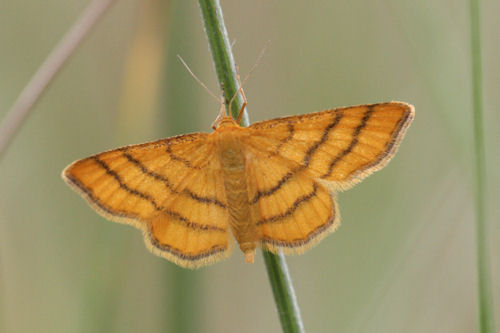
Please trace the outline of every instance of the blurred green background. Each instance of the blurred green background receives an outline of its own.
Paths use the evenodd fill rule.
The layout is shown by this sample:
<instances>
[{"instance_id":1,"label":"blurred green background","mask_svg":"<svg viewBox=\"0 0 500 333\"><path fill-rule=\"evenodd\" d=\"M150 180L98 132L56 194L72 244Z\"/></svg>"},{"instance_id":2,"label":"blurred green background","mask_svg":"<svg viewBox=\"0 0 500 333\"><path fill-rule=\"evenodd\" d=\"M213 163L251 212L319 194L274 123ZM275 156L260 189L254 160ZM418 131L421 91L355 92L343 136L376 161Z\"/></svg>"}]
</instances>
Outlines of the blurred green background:
<instances>
[{"instance_id":1,"label":"blurred green background","mask_svg":"<svg viewBox=\"0 0 500 333\"><path fill-rule=\"evenodd\" d=\"M450 0L306 1L221 1L240 74L244 77L269 39L271 43L265 56L245 87L251 121L348 105L398 100L416 105L416 118L392 163L339 197L343 226L304 255L287 259L307 332L477 332L476 266L474 224L472 117L468 3ZM280 332L280 326L260 252L254 265L245 265L241 252L235 251L229 260L197 271L184 270L146 251L139 231L103 220L59 178L62 169L72 161L111 148L194 131L208 131L220 107L190 76L175 56L179 53L196 73L218 95L216 80L196 0L121 0L115 4L48 89L0 163L0 332ZM90 1L0 1L0 117L4 116L32 74ZM499 144L500 140L500 46L499 1L482 1L482 32L488 196L487 210L496 318L500 318L500 206Z\"/></svg>"}]
</instances>

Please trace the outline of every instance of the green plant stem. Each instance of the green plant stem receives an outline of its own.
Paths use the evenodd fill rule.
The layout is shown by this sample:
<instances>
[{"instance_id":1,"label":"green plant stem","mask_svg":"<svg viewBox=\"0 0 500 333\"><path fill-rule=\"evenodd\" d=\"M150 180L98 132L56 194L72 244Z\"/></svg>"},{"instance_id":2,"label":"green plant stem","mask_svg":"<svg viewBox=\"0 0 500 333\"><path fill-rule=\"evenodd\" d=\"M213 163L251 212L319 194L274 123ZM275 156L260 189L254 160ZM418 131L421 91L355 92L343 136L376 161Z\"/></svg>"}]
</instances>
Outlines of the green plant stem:
<instances>
[{"instance_id":1,"label":"green plant stem","mask_svg":"<svg viewBox=\"0 0 500 333\"><path fill-rule=\"evenodd\" d=\"M483 119L482 85L481 50L480 39L479 16L479 0L470 0L471 48L472 69L474 130L475 160L475 166L476 172L475 179L476 225L477 259L478 283L479 323L479 331L482 333L493 333L494 329L493 310L489 272L489 264L485 209L485 174L486 176Z\"/></svg>"},{"instance_id":2,"label":"green plant stem","mask_svg":"<svg viewBox=\"0 0 500 333\"><path fill-rule=\"evenodd\" d=\"M199 0L199 4L201 9L205 30L212 55L219 83L225 99L226 109L236 118L240 109L243 104L243 98L239 92L230 107L229 102L236 93L239 86L237 76L237 71L232 51L224 21L220 4L218 0ZM246 111L242 119L241 125L245 126L249 126L249 120Z\"/></svg>"},{"instance_id":3,"label":"green plant stem","mask_svg":"<svg viewBox=\"0 0 500 333\"><path fill-rule=\"evenodd\" d=\"M305 332L301 318L300 311L295 295L285 259L283 254L276 255L264 250L263 255L265 261L268 274L282 327L284 332Z\"/></svg>"},{"instance_id":4,"label":"green plant stem","mask_svg":"<svg viewBox=\"0 0 500 333\"><path fill-rule=\"evenodd\" d=\"M239 86L237 77L237 73L226 28L224 23L221 6L218 0L198 0L201 10L205 28L216 70L219 82L224 93L226 107L235 119L243 104L243 98L239 92L231 106L229 106L230 101L237 91ZM276 255L266 251L263 251L266 266L283 331L287 333L294 332L304 332L300 311L297 303L292 283L288 271L286 262L283 255ZM241 124L243 126L249 126L248 114L245 112Z\"/></svg>"}]
</instances>

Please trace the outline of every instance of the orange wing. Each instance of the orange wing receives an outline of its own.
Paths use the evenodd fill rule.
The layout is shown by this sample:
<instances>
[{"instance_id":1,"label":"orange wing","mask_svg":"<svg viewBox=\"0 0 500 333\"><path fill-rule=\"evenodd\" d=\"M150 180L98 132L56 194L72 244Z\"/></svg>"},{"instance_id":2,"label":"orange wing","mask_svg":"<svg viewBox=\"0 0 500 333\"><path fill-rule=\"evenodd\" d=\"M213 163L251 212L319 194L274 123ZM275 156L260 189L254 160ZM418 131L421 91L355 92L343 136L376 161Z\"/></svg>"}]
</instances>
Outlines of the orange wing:
<instances>
[{"instance_id":1,"label":"orange wing","mask_svg":"<svg viewBox=\"0 0 500 333\"><path fill-rule=\"evenodd\" d=\"M323 181L314 179L306 170L292 171L298 169L299 165L278 155L266 156L264 152L266 147L255 144L250 144L246 147L247 159L246 169L250 204L256 218L253 222L257 224L261 246L275 253L281 250L287 254L302 253L338 227L340 218L333 191Z\"/></svg>"},{"instance_id":2,"label":"orange wing","mask_svg":"<svg viewBox=\"0 0 500 333\"><path fill-rule=\"evenodd\" d=\"M250 203L254 207L260 228L262 246L274 252L280 249L287 253L301 253L316 243L328 233L334 231L340 222L340 217L335 199L335 191L349 188L371 173L383 167L392 157L413 117L413 107L404 103L393 102L384 104L366 105L331 110L298 116L286 117L257 123L250 125L248 135L242 138L247 150L247 168Z\"/></svg>"},{"instance_id":3,"label":"orange wing","mask_svg":"<svg viewBox=\"0 0 500 333\"><path fill-rule=\"evenodd\" d=\"M252 141L267 146L267 150L270 155L279 155L288 160L294 161L299 169L307 169L311 176L328 181L338 190L348 189L373 172L379 170L388 163L396 151L406 131L414 116L414 107L401 101L369 105L364 105L334 109L304 115L281 118L255 123L250 126Z\"/></svg>"},{"instance_id":4,"label":"orange wing","mask_svg":"<svg viewBox=\"0 0 500 333\"><path fill-rule=\"evenodd\" d=\"M228 217L222 177L218 160L213 158L215 146L206 133L194 133L138 145L133 145L102 153L74 162L63 171L63 177L77 192L81 194L98 213L111 220L132 225L144 231L145 241L151 251L184 267L194 268L214 262L229 255L229 244Z\"/></svg>"}]
</instances>

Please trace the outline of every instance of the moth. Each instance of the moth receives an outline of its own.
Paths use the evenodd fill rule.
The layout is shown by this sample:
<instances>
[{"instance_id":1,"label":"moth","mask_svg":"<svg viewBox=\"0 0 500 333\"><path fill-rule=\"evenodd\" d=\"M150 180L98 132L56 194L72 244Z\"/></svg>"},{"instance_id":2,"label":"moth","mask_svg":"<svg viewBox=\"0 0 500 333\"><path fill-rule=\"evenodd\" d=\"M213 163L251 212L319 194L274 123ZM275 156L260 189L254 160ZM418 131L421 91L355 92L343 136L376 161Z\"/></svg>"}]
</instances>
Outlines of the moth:
<instances>
[{"instance_id":1,"label":"moth","mask_svg":"<svg viewBox=\"0 0 500 333\"><path fill-rule=\"evenodd\" d=\"M193 133L107 151L74 162L63 171L63 179L101 215L113 221L129 224L143 231L145 243L152 252L183 267L196 268L213 263L229 255L232 247L231 233L244 255L246 262L253 262L256 248L260 247L274 253L299 254L310 248L339 226L340 216L335 197L337 192L348 189L370 174L382 168L391 160L414 116L414 106L401 102L384 103L337 108L325 111L258 122L242 128L236 120L226 114L217 119L212 133Z\"/></svg>"}]
</instances>

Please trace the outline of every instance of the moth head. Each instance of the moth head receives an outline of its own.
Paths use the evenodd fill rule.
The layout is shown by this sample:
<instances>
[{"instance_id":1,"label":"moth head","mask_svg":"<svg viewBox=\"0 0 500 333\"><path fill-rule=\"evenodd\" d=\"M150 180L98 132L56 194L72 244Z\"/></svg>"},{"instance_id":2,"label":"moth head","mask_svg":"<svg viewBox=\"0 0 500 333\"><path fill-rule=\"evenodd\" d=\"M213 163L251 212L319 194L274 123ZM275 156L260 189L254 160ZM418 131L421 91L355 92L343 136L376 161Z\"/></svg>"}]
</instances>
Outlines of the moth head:
<instances>
[{"instance_id":1,"label":"moth head","mask_svg":"<svg viewBox=\"0 0 500 333\"><path fill-rule=\"evenodd\" d=\"M239 126L234 119L230 116L229 116L223 115L225 116L220 116L213 122L212 127L215 130L223 128L238 127L240 127Z\"/></svg>"}]
</instances>

